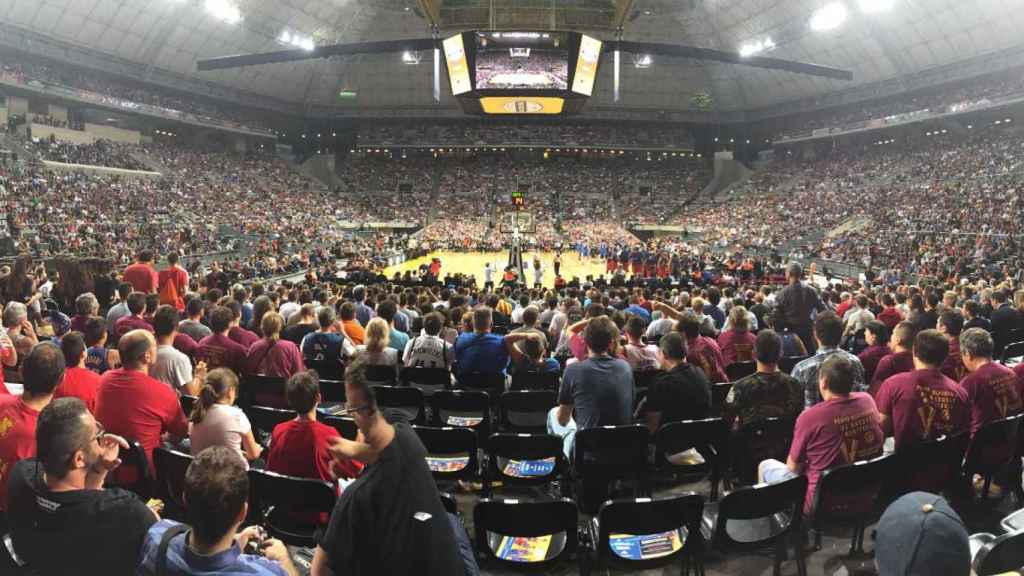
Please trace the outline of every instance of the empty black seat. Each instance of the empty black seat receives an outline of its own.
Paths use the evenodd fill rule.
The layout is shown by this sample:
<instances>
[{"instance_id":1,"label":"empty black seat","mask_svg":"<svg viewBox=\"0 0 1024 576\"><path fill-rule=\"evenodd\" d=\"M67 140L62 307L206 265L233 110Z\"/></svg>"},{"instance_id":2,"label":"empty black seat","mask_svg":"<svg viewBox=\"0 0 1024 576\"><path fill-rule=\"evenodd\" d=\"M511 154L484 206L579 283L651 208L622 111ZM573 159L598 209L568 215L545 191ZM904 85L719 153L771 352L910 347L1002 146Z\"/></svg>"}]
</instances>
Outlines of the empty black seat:
<instances>
[{"instance_id":1,"label":"empty black seat","mask_svg":"<svg viewBox=\"0 0 1024 576\"><path fill-rule=\"evenodd\" d=\"M1024 564L1024 532L1018 531L996 537L991 534L977 534L971 535L969 541L972 553L972 573L978 576L991 576L1007 573L1016 573Z\"/></svg>"},{"instance_id":2,"label":"empty black seat","mask_svg":"<svg viewBox=\"0 0 1024 576\"><path fill-rule=\"evenodd\" d=\"M262 446L268 446L273 429L279 424L296 418L296 414L294 411L263 406L251 406L245 409L245 412L250 421L256 439Z\"/></svg>"},{"instance_id":3,"label":"empty black seat","mask_svg":"<svg viewBox=\"0 0 1024 576\"><path fill-rule=\"evenodd\" d=\"M368 365L366 368L366 378L369 383L377 385L388 386L394 385L397 381L398 372L396 366L378 365Z\"/></svg>"},{"instance_id":4,"label":"empty black seat","mask_svg":"<svg viewBox=\"0 0 1024 576\"><path fill-rule=\"evenodd\" d=\"M329 402L344 403L346 399L344 381L320 378L319 385L322 402Z\"/></svg>"},{"instance_id":5,"label":"empty black seat","mask_svg":"<svg viewBox=\"0 0 1024 576\"><path fill-rule=\"evenodd\" d=\"M307 368L316 372L321 379L340 381L344 380L345 363L339 358L332 359L304 356L304 362Z\"/></svg>"},{"instance_id":6,"label":"empty black seat","mask_svg":"<svg viewBox=\"0 0 1024 576\"><path fill-rule=\"evenodd\" d=\"M189 417L198 398L193 396L182 394L179 399L183 411L186 417Z\"/></svg>"},{"instance_id":7,"label":"empty black seat","mask_svg":"<svg viewBox=\"0 0 1024 576\"><path fill-rule=\"evenodd\" d=\"M952 488L959 477L968 440L967 431L951 435L946 435L903 448L896 452L895 468L884 494L885 502L889 502L906 493L914 491L921 491L940 494Z\"/></svg>"},{"instance_id":8,"label":"empty black seat","mask_svg":"<svg viewBox=\"0 0 1024 576\"><path fill-rule=\"evenodd\" d=\"M1024 357L1024 341L1011 341L1003 350L1000 358L1003 364L1008 364L1012 360Z\"/></svg>"},{"instance_id":9,"label":"empty black seat","mask_svg":"<svg viewBox=\"0 0 1024 576\"><path fill-rule=\"evenodd\" d=\"M730 391L732 390L733 382L711 384L711 414L715 416L721 416L723 413L726 400Z\"/></svg>"},{"instance_id":10,"label":"empty black seat","mask_svg":"<svg viewBox=\"0 0 1024 576\"><path fill-rule=\"evenodd\" d=\"M512 374L510 390L548 390L557 391L559 387L562 375L558 372L543 372L536 370L517 370Z\"/></svg>"},{"instance_id":11,"label":"empty black seat","mask_svg":"<svg viewBox=\"0 0 1024 576\"><path fill-rule=\"evenodd\" d=\"M795 553L799 576L806 576L806 568L802 548L803 505L807 487L807 478L802 475L779 483L742 487L726 495L718 502L708 503L705 507L701 531L711 547L724 553L735 552L750 552L774 547L774 575L779 576L781 563L784 559L791 540Z\"/></svg>"},{"instance_id":12,"label":"empty black seat","mask_svg":"<svg viewBox=\"0 0 1024 576\"><path fill-rule=\"evenodd\" d=\"M729 435L727 424L720 418L708 418L708 419L673 422L662 425L655 434L654 470L659 480L671 476L680 476L688 481L709 477L711 486L710 491L710 501L717 500L720 482L728 462L728 453ZM691 449L697 449L704 463L688 461L678 456Z\"/></svg>"},{"instance_id":13,"label":"empty black seat","mask_svg":"<svg viewBox=\"0 0 1024 576\"><path fill-rule=\"evenodd\" d=\"M445 368L415 367L404 367L401 372L401 380L403 384L415 387L421 390L427 398L436 392L450 388L451 384L451 373Z\"/></svg>"},{"instance_id":14,"label":"empty black seat","mask_svg":"<svg viewBox=\"0 0 1024 576\"><path fill-rule=\"evenodd\" d=\"M566 475L567 467L563 451L563 440L556 436L547 434L503 433L491 434L486 443L487 465L483 473L484 497L490 497L492 483L498 481L506 485L533 486L545 485Z\"/></svg>"},{"instance_id":15,"label":"empty black seat","mask_svg":"<svg viewBox=\"0 0 1024 576\"><path fill-rule=\"evenodd\" d=\"M679 562L682 574L688 575L692 564L697 575L703 573L703 538L700 530L704 500L702 496L691 492L656 499L646 498L608 501L602 505L597 515L588 526L592 549L581 555L580 572L583 576L590 575L593 561L600 567L614 567L629 571L645 570Z\"/></svg>"},{"instance_id":16,"label":"empty black seat","mask_svg":"<svg viewBox=\"0 0 1024 576\"><path fill-rule=\"evenodd\" d=\"M741 484L750 485L757 482L757 470L759 463L768 458L785 461L789 450L793 432L794 420L774 417L761 419L742 425L738 432L733 438L731 453L733 460L733 472Z\"/></svg>"},{"instance_id":17,"label":"empty black seat","mask_svg":"<svg viewBox=\"0 0 1024 576\"><path fill-rule=\"evenodd\" d=\"M372 386L376 399L377 405L381 408L390 409L398 413L410 423L420 424L425 421L425 410L423 393L417 388L402 386L384 386L377 385Z\"/></svg>"},{"instance_id":18,"label":"empty black seat","mask_svg":"<svg viewBox=\"0 0 1024 576\"><path fill-rule=\"evenodd\" d=\"M725 372L730 381L735 381L755 373L756 371L756 363L752 361L746 361L742 362L734 362L726 366Z\"/></svg>"},{"instance_id":19,"label":"empty black seat","mask_svg":"<svg viewBox=\"0 0 1024 576\"><path fill-rule=\"evenodd\" d=\"M427 451L426 461L436 481L451 481L477 477L479 467L477 451L478 447L477 436L474 431L468 428L412 426Z\"/></svg>"},{"instance_id":20,"label":"empty black seat","mask_svg":"<svg viewBox=\"0 0 1024 576\"><path fill-rule=\"evenodd\" d=\"M628 479L634 482L635 496L645 496L649 493L647 451L648 432L646 427L638 425L609 426L580 430L575 435L572 473L578 488L576 492L581 510L592 514L608 497L609 484L615 480Z\"/></svg>"},{"instance_id":21,"label":"empty black seat","mask_svg":"<svg viewBox=\"0 0 1024 576\"><path fill-rule=\"evenodd\" d=\"M474 509L474 526L477 554L481 561L538 572L550 569L555 565L575 560L578 544L577 506L569 499L550 501L529 502L514 500L493 500L485 497L479 501Z\"/></svg>"},{"instance_id":22,"label":"empty black seat","mask_svg":"<svg viewBox=\"0 0 1024 576\"><path fill-rule=\"evenodd\" d=\"M970 442L963 465L963 475L971 481L976 473L984 478L982 497L987 497L993 477L1009 468L1016 457L1018 464L1017 452L1020 422L1023 416L1019 414L990 422L981 427Z\"/></svg>"},{"instance_id":23,"label":"empty black seat","mask_svg":"<svg viewBox=\"0 0 1024 576\"><path fill-rule=\"evenodd\" d=\"M336 487L332 484L321 480L293 477L264 470L250 469L249 474L252 505L263 520L263 524L271 537L277 538L290 545L306 547L313 547L317 545L314 533L325 525L336 500Z\"/></svg>"},{"instance_id":24,"label":"empty black seat","mask_svg":"<svg viewBox=\"0 0 1024 576\"><path fill-rule=\"evenodd\" d=\"M499 426L501 430L512 432L534 432L541 433L546 432L547 413L557 404L557 393L553 391L531 390L529 391L510 391L501 395L498 408L499 416Z\"/></svg>"},{"instance_id":25,"label":"empty black seat","mask_svg":"<svg viewBox=\"0 0 1024 576\"><path fill-rule=\"evenodd\" d=\"M489 434L491 429L490 398L486 392L470 390L444 390L436 393L431 397L430 402L432 410L432 426L453 426L470 428L477 432L481 440L486 438Z\"/></svg>"},{"instance_id":26,"label":"empty black seat","mask_svg":"<svg viewBox=\"0 0 1024 576\"><path fill-rule=\"evenodd\" d=\"M325 424L334 428L342 437L353 441L358 433L358 429L354 421L351 417L325 414L317 411L317 420Z\"/></svg>"},{"instance_id":27,"label":"empty black seat","mask_svg":"<svg viewBox=\"0 0 1024 576\"><path fill-rule=\"evenodd\" d=\"M172 517L182 518L185 509L184 494L184 482L187 469L192 461L192 456L183 452L162 447L154 448L153 457L155 473L157 484L156 491L157 497L165 502L165 509L160 513L164 517Z\"/></svg>"},{"instance_id":28,"label":"empty black seat","mask_svg":"<svg viewBox=\"0 0 1024 576\"><path fill-rule=\"evenodd\" d=\"M886 480L895 468L895 455L889 454L823 471L815 488L813 499L813 525L815 529L815 545L819 550L821 546L822 529L827 524L841 523L853 526L850 553L863 552L863 541L865 526L880 507L878 499Z\"/></svg>"},{"instance_id":29,"label":"empty black seat","mask_svg":"<svg viewBox=\"0 0 1024 576\"><path fill-rule=\"evenodd\" d=\"M286 379L282 377L258 375L249 375L242 377L238 399L238 405L244 407L256 405L280 408L288 408L284 394Z\"/></svg>"},{"instance_id":30,"label":"empty black seat","mask_svg":"<svg viewBox=\"0 0 1024 576\"><path fill-rule=\"evenodd\" d=\"M489 393L492 399L498 398L501 393L505 392L505 375L502 373L491 373L471 372L457 375L457 384L459 388L484 391Z\"/></svg>"}]
</instances>

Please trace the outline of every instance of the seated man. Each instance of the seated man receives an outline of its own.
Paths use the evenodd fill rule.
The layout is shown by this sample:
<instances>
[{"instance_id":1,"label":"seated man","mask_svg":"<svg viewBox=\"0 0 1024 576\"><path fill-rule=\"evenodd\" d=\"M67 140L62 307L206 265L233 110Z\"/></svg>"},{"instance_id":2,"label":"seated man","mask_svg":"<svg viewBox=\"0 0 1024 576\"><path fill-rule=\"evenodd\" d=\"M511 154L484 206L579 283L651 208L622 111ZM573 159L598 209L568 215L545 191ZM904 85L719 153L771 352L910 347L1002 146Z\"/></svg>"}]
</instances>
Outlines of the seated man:
<instances>
[{"instance_id":1,"label":"seated man","mask_svg":"<svg viewBox=\"0 0 1024 576\"><path fill-rule=\"evenodd\" d=\"M817 369L819 392L823 400L803 411L797 419L790 451L785 464L775 460L764 460L759 466L759 477L762 482L779 482L805 473L809 481L803 510L808 515L812 513L813 495L822 472L832 467L875 457L882 453L884 438L878 421L879 415L873 400L867 393L853 391L857 374L852 362L842 356L831 355Z\"/></svg>"},{"instance_id":2,"label":"seated man","mask_svg":"<svg viewBox=\"0 0 1024 576\"><path fill-rule=\"evenodd\" d=\"M473 325L473 333L462 333L455 342L455 353L457 373L461 376L473 373L491 374L504 373L509 361L509 357L502 337L491 333L492 311L489 307L478 307L472 311Z\"/></svg>"},{"instance_id":3,"label":"seated man","mask_svg":"<svg viewBox=\"0 0 1024 576\"><path fill-rule=\"evenodd\" d=\"M644 412L647 427L652 435L656 432L661 424L686 420L702 419L708 417L711 404L711 395L710 384L702 370L686 362L686 340L677 332L672 332L662 337L659 343L659 354L661 371L653 381L648 394Z\"/></svg>"},{"instance_id":4,"label":"seated man","mask_svg":"<svg viewBox=\"0 0 1024 576\"><path fill-rule=\"evenodd\" d=\"M113 332L115 340L119 339L128 332L134 330L144 330L152 332L153 328L144 318L147 311L146 294L141 292L132 292L127 299L127 305L130 313L127 315L118 319L113 328Z\"/></svg>"},{"instance_id":5,"label":"seated man","mask_svg":"<svg viewBox=\"0 0 1024 576\"><path fill-rule=\"evenodd\" d=\"M896 374L912 371L914 367L912 349L917 330L914 324L908 321L901 321L893 331L889 344L890 353L882 358L879 362L872 377L869 391L875 398L883 381Z\"/></svg>"},{"instance_id":6,"label":"seated man","mask_svg":"<svg viewBox=\"0 0 1024 576\"><path fill-rule=\"evenodd\" d=\"M959 349L967 374L959 384L965 391L970 405L971 417L970 431L972 438L982 426L992 421L1015 415L1022 410L1021 385L1014 371L992 360L994 343L990 334L981 328L969 328L960 335L960 344Z\"/></svg>"},{"instance_id":7,"label":"seated man","mask_svg":"<svg viewBox=\"0 0 1024 576\"><path fill-rule=\"evenodd\" d=\"M816 354L800 362L793 368L791 375L803 386L805 393L805 407L809 407L821 401L818 383L818 369L825 360L833 356L839 356L848 360L852 365L854 372L854 391L866 391L862 365L857 357L839 348L843 333L843 324L836 314L829 312L824 312L817 315L813 324L813 334L816 345Z\"/></svg>"},{"instance_id":8,"label":"seated man","mask_svg":"<svg viewBox=\"0 0 1024 576\"><path fill-rule=\"evenodd\" d=\"M756 372L733 383L725 400L723 411L723 419L737 429L745 425L767 418L777 417L795 420L804 407L804 394L803 389L798 381L778 369L778 365L782 351L782 339L778 334L768 328L758 333L755 343Z\"/></svg>"},{"instance_id":9,"label":"seated man","mask_svg":"<svg viewBox=\"0 0 1024 576\"><path fill-rule=\"evenodd\" d=\"M210 314L210 326L213 333L200 341L195 355L195 360L205 362L209 370L223 367L231 369L237 374L243 374L246 364L247 350L240 344L229 337L233 316L231 310L222 306L216 306Z\"/></svg>"},{"instance_id":10,"label":"seated man","mask_svg":"<svg viewBox=\"0 0 1024 576\"><path fill-rule=\"evenodd\" d=\"M83 401L91 412L95 411L95 406L101 377L86 367L87 351L82 332L71 332L62 337L60 344L62 354L66 364L66 368L63 379L54 391L54 399L69 396L77 397Z\"/></svg>"},{"instance_id":11,"label":"seated man","mask_svg":"<svg viewBox=\"0 0 1024 576\"><path fill-rule=\"evenodd\" d=\"M610 352L619 335L617 327L609 318L603 316L590 320L584 331L584 338L590 356L586 359L567 366L563 376L558 395L559 406L551 409L547 421L548 432L564 439L563 449L567 457L571 459L576 431L603 426L629 424L632 419L634 384L632 371L626 361L612 356Z\"/></svg>"},{"instance_id":12,"label":"seated man","mask_svg":"<svg viewBox=\"0 0 1024 576\"><path fill-rule=\"evenodd\" d=\"M896 450L946 434L968 430L971 418L968 398L965 390L940 372L939 368L945 360L949 350L947 338L935 329L919 331L914 341L913 354L915 370L890 377L881 386L876 398L879 411L882 415L882 426L887 435L893 435Z\"/></svg>"},{"instance_id":13,"label":"seated man","mask_svg":"<svg viewBox=\"0 0 1024 576\"><path fill-rule=\"evenodd\" d=\"M949 352L940 369L943 374L955 382L959 382L967 373L960 351L960 336L963 329L964 319L961 313L955 309L951 308L943 311L938 320L937 329L949 339Z\"/></svg>"},{"instance_id":14,"label":"seated man","mask_svg":"<svg viewBox=\"0 0 1024 576\"><path fill-rule=\"evenodd\" d=\"M9 516L12 542L17 554L39 574L101 574L113 576L130 576L134 574L144 536L158 518L135 494L116 488L103 489L107 473L119 464L119 449L128 447L124 439L105 432L78 398L61 398L54 401L39 414L36 431L37 457L17 462L11 473L8 486Z\"/></svg>"},{"instance_id":15,"label":"seated man","mask_svg":"<svg viewBox=\"0 0 1024 576\"><path fill-rule=\"evenodd\" d=\"M355 352L355 347L347 336L341 330L336 318L334 309L329 306L322 306L317 314L317 318L320 328L316 331L308 334L301 340L300 349L306 366L317 366L322 372L320 377L339 381L343 379L342 368L343 358L352 356Z\"/></svg>"},{"instance_id":16,"label":"seated man","mask_svg":"<svg viewBox=\"0 0 1024 576\"><path fill-rule=\"evenodd\" d=\"M250 540L260 537L261 529L255 525L238 532L248 512L249 481L246 467L233 451L223 446L211 446L197 455L187 469L184 481L184 497L188 504L186 511L188 526L169 520L161 520L148 530L141 552L136 576L182 576L194 574L249 574L283 576L299 576L287 549L279 539L269 539L261 542L258 554L243 553ZM162 545L165 570L162 574L158 568ZM164 544L165 537L170 539Z\"/></svg>"}]
</instances>

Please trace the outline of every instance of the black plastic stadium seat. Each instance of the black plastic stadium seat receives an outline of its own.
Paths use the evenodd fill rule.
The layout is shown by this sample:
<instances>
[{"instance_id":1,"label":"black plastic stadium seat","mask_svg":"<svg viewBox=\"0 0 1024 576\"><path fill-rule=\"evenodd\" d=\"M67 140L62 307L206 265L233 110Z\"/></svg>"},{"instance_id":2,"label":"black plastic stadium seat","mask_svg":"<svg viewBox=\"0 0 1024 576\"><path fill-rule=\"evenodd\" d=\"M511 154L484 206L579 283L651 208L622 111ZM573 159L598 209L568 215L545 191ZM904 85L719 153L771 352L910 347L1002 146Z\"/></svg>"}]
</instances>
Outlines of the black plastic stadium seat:
<instances>
[{"instance_id":1,"label":"black plastic stadium seat","mask_svg":"<svg viewBox=\"0 0 1024 576\"><path fill-rule=\"evenodd\" d=\"M557 565L575 561L578 544L576 504L567 499L553 501L529 502L514 500L495 500L483 498L474 507L474 527L477 555L482 562L517 568L539 573L553 569Z\"/></svg>"},{"instance_id":2,"label":"black plastic stadium seat","mask_svg":"<svg viewBox=\"0 0 1024 576\"><path fill-rule=\"evenodd\" d=\"M647 450L648 429L641 425L624 425L593 428L578 431L575 436L572 473L576 484L580 508L584 513L594 513L603 501L607 499L609 486L615 480L633 480L635 495L646 497L649 493L649 475Z\"/></svg>"},{"instance_id":3,"label":"black plastic stadium seat","mask_svg":"<svg viewBox=\"0 0 1024 576\"><path fill-rule=\"evenodd\" d=\"M264 470L250 469L248 473L250 478L251 502L271 537L277 538L290 545L306 547L313 547L317 545L315 538L316 531L324 525L335 504L337 492L335 486L322 480L293 477Z\"/></svg>"},{"instance_id":4,"label":"black plastic stadium seat","mask_svg":"<svg viewBox=\"0 0 1024 576\"><path fill-rule=\"evenodd\" d=\"M546 425L548 412L557 405L557 394L553 391L535 391L510 391L501 395L498 408L499 416L499 428L504 431L513 432L530 432L541 433L546 432Z\"/></svg>"},{"instance_id":5,"label":"black plastic stadium seat","mask_svg":"<svg viewBox=\"0 0 1024 576\"><path fill-rule=\"evenodd\" d=\"M833 468L823 472L815 489L812 523L815 529L815 548L821 549L822 529L825 525L840 523L853 526L850 553L863 553L863 543L865 526L880 508L879 496L886 481L895 469L896 458L893 453L875 458Z\"/></svg>"},{"instance_id":6,"label":"black plastic stadium seat","mask_svg":"<svg viewBox=\"0 0 1024 576\"><path fill-rule=\"evenodd\" d=\"M253 431L257 441L265 447L269 445L269 441L274 428L279 424L296 418L296 413L291 410L286 410L262 406L250 406L244 410L251 423Z\"/></svg>"}]
</instances>

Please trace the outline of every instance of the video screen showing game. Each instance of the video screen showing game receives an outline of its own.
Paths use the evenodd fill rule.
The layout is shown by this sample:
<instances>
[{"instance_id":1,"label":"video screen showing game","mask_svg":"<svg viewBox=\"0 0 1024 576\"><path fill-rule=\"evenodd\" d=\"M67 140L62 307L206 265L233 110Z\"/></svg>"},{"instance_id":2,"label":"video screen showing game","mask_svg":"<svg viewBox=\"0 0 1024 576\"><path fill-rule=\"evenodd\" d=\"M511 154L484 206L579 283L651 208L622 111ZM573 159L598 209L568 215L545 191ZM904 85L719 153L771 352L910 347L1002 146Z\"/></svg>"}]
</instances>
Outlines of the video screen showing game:
<instances>
[{"instance_id":1,"label":"video screen showing game","mask_svg":"<svg viewBox=\"0 0 1024 576\"><path fill-rule=\"evenodd\" d=\"M564 90L568 88L569 68L569 55L565 34L548 32L478 32L476 38L475 81L477 90Z\"/></svg>"}]
</instances>

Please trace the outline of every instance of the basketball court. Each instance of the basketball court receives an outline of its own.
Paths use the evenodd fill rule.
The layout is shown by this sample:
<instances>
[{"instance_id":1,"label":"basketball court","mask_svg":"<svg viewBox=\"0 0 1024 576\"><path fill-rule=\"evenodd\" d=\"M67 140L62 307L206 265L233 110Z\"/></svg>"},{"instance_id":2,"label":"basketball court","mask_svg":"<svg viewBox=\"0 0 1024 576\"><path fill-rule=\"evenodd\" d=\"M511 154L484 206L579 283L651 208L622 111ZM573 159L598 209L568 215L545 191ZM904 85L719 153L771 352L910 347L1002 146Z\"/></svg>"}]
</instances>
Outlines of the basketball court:
<instances>
[{"instance_id":1,"label":"basketball court","mask_svg":"<svg viewBox=\"0 0 1024 576\"><path fill-rule=\"evenodd\" d=\"M385 273L389 278L396 272L403 273L407 270L417 270L421 264L429 264L432 258L441 258L441 276L458 273L475 275L478 286L483 287L485 263L489 262L496 271L493 277L496 284L500 283L501 275L508 262L508 250L501 252L461 252L439 251L430 253L423 257L407 261L399 265L386 268ZM576 252L562 252L560 273L567 282L577 275L581 281L588 275L597 276L606 272L606 262L598 257L581 259ZM534 257L539 254L544 272L543 286L549 288L554 287L554 252L540 252L526 251L522 254L526 270L526 283L532 287L534 281L532 269Z\"/></svg>"}]
</instances>

